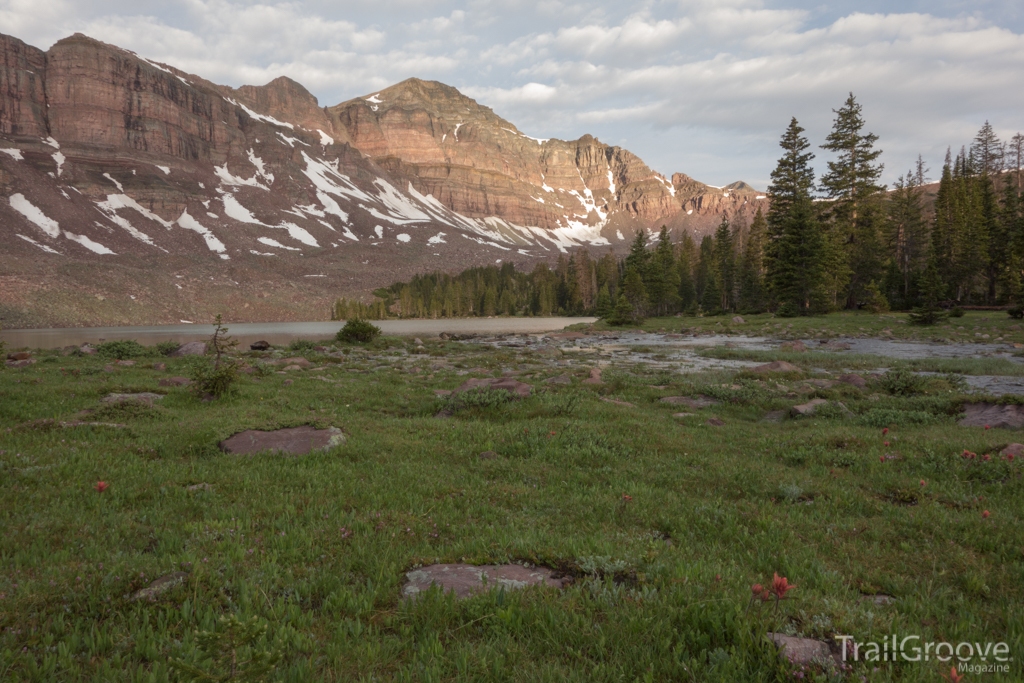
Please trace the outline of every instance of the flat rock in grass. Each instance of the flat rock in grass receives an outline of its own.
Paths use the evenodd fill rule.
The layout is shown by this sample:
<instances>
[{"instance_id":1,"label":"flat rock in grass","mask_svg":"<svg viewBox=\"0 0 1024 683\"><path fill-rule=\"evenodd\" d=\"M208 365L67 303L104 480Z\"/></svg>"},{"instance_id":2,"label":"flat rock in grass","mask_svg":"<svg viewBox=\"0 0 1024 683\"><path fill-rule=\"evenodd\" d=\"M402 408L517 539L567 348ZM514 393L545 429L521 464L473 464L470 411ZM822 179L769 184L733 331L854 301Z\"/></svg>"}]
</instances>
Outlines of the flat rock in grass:
<instances>
[{"instance_id":1,"label":"flat rock in grass","mask_svg":"<svg viewBox=\"0 0 1024 683\"><path fill-rule=\"evenodd\" d=\"M714 417L707 420L705 424L712 426L723 426L726 424L725 421L717 417Z\"/></svg>"},{"instance_id":2,"label":"flat rock in grass","mask_svg":"<svg viewBox=\"0 0 1024 683\"><path fill-rule=\"evenodd\" d=\"M865 389L867 382L863 377L854 373L841 375L837 378L839 382L851 385L861 389Z\"/></svg>"},{"instance_id":3,"label":"flat rock in grass","mask_svg":"<svg viewBox=\"0 0 1024 683\"><path fill-rule=\"evenodd\" d=\"M287 372L294 371L300 371L303 369L302 366L295 364L284 366L283 371Z\"/></svg>"},{"instance_id":4,"label":"flat rock in grass","mask_svg":"<svg viewBox=\"0 0 1024 683\"><path fill-rule=\"evenodd\" d=\"M435 584L445 593L453 592L457 598L466 598L496 588L503 588L507 590L516 590L532 586L563 587L565 579L554 578L554 570L542 567L525 567L517 564L476 566L465 564L436 564L409 571L406 575L407 582L403 589L403 598L414 599Z\"/></svg>"},{"instance_id":5,"label":"flat rock in grass","mask_svg":"<svg viewBox=\"0 0 1024 683\"><path fill-rule=\"evenodd\" d=\"M175 376L177 377L163 378L158 381L159 386L174 387L186 386L190 384L191 380L185 377Z\"/></svg>"},{"instance_id":6,"label":"flat rock in grass","mask_svg":"<svg viewBox=\"0 0 1024 683\"><path fill-rule=\"evenodd\" d=\"M832 653L827 643L813 639L790 636L779 633L768 632L767 636L781 651L792 664L803 665L814 663L823 663L832 658Z\"/></svg>"},{"instance_id":7,"label":"flat rock in grass","mask_svg":"<svg viewBox=\"0 0 1024 683\"><path fill-rule=\"evenodd\" d=\"M603 397L602 396L600 400L616 405L628 407L636 407L632 403L624 401Z\"/></svg>"},{"instance_id":8,"label":"flat rock in grass","mask_svg":"<svg viewBox=\"0 0 1024 683\"><path fill-rule=\"evenodd\" d=\"M36 363L36 359L28 358L27 359L17 360L9 360L5 361L5 366L14 368L26 367Z\"/></svg>"},{"instance_id":9,"label":"flat rock in grass","mask_svg":"<svg viewBox=\"0 0 1024 683\"><path fill-rule=\"evenodd\" d=\"M146 600L153 601L160 595L166 592L174 587L183 583L187 580L188 574L184 572L175 572L159 578L152 582L148 587L141 589L132 595L132 600Z\"/></svg>"},{"instance_id":10,"label":"flat rock in grass","mask_svg":"<svg viewBox=\"0 0 1024 683\"><path fill-rule=\"evenodd\" d=\"M16 361L28 360L32 357L31 353L27 351L22 351L20 352L15 352L7 354L7 360Z\"/></svg>"},{"instance_id":11,"label":"flat rock in grass","mask_svg":"<svg viewBox=\"0 0 1024 683\"><path fill-rule=\"evenodd\" d=\"M806 380L806 384L813 386L817 388L826 389L833 387L836 383L834 381L825 379L810 379Z\"/></svg>"},{"instance_id":12,"label":"flat rock in grass","mask_svg":"<svg viewBox=\"0 0 1024 683\"><path fill-rule=\"evenodd\" d=\"M775 361L751 368L751 372L760 373L800 373L801 371L799 367L785 361Z\"/></svg>"},{"instance_id":13,"label":"flat rock in grass","mask_svg":"<svg viewBox=\"0 0 1024 683\"><path fill-rule=\"evenodd\" d=\"M346 440L341 430L334 427L319 429L308 425L271 431L248 430L234 435L219 444L220 448L227 453L246 455L264 452L277 452L289 455L303 455L313 452L326 451L336 446L344 444Z\"/></svg>"},{"instance_id":14,"label":"flat rock in grass","mask_svg":"<svg viewBox=\"0 0 1024 683\"><path fill-rule=\"evenodd\" d=\"M1016 458L1024 454L1024 444L1016 443L1011 443L1000 451L1000 455L1006 456L1011 455Z\"/></svg>"},{"instance_id":15,"label":"flat rock in grass","mask_svg":"<svg viewBox=\"0 0 1024 683\"><path fill-rule=\"evenodd\" d=\"M797 417L814 415L819 407L828 403L828 400L817 398L803 404L794 406L790 410L792 416Z\"/></svg>"},{"instance_id":16,"label":"flat rock in grass","mask_svg":"<svg viewBox=\"0 0 1024 683\"><path fill-rule=\"evenodd\" d=\"M445 397L450 396L453 392L450 390L434 390L435 396L440 397Z\"/></svg>"},{"instance_id":17,"label":"flat rock in grass","mask_svg":"<svg viewBox=\"0 0 1024 683\"><path fill-rule=\"evenodd\" d=\"M155 371L166 371L167 368L166 363L158 362L159 363L153 363L150 367Z\"/></svg>"},{"instance_id":18,"label":"flat rock in grass","mask_svg":"<svg viewBox=\"0 0 1024 683\"><path fill-rule=\"evenodd\" d=\"M743 324L746 322L744 318L740 316L737 315L732 318L732 322L736 324Z\"/></svg>"},{"instance_id":19,"label":"flat rock in grass","mask_svg":"<svg viewBox=\"0 0 1024 683\"><path fill-rule=\"evenodd\" d=\"M718 405L719 401L706 396L691 397L673 396L660 398L660 402L676 405L683 405L693 410L697 410L713 406Z\"/></svg>"},{"instance_id":20,"label":"flat rock in grass","mask_svg":"<svg viewBox=\"0 0 1024 683\"><path fill-rule=\"evenodd\" d=\"M193 341L182 345L176 350L169 355L173 357L177 357L199 355L206 355L207 346L206 342L198 341Z\"/></svg>"},{"instance_id":21,"label":"flat rock in grass","mask_svg":"<svg viewBox=\"0 0 1024 683\"><path fill-rule=\"evenodd\" d=\"M805 344L802 341L797 340L784 342L779 346L780 350L792 352L805 352L808 350Z\"/></svg>"},{"instance_id":22,"label":"flat rock in grass","mask_svg":"<svg viewBox=\"0 0 1024 683\"><path fill-rule=\"evenodd\" d=\"M566 373L558 376L552 377L544 381L545 384L564 385L570 385L572 381L570 377Z\"/></svg>"},{"instance_id":23,"label":"flat rock in grass","mask_svg":"<svg viewBox=\"0 0 1024 683\"><path fill-rule=\"evenodd\" d=\"M959 426L989 426L995 428L1018 429L1024 426L1024 406L1016 405L1002 405L986 403L970 403L964 405L964 416L959 422Z\"/></svg>"},{"instance_id":24,"label":"flat rock in grass","mask_svg":"<svg viewBox=\"0 0 1024 683\"><path fill-rule=\"evenodd\" d=\"M603 383L602 376L602 372L600 368L593 368L590 370L590 374L587 379L583 380L583 384L594 385L598 385Z\"/></svg>"},{"instance_id":25,"label":"flat rock in grass","mask_svg":"<svg viewBox=\"0 0 1024 683\"><path fill-rule=\"evenodd\" d=\"M877 605L882 606L890 605L896 602L895 598L889 595L883 594L877 594L862 596L860 600L869 601Z\"/></svg>"},{"instance_id":26,"label":"flat rock in grass","mask_svg":"<svg viewBox=\"0 0 1024 683\"><path fill-rule=\"evenodd\" d=\"M165 397L163 395L149 392L142 392L138 393L111 393L99 400L104 403L113 404L129 402L136 402L148 404L152 404L153 401L160 400Z\"/></svg>"},{"instance_id":27,"label":"flat rock in grass","mask_svg":"<svg viewBox=\"0 0 1024 683\"><path fill-rule=\"evenodd\" d=\"M290 357L278 361L278 364L289 366L299 366L300 369L310 368L313 364L304 357Z\"/></svg>"},{"instance_id":28,"label":"flat rock in grass","mask_svg":"<svg viewBox=\"0 0 1024 683\"><path fill-rule=\"evenodd\" d=\"M517 397L522 398L528 397L532 391L532 387L528 384L521 382L510 377L504 377L500 378L476 378L467 380L455 390L456 395L467 391L488 390L497 390L509 392Z\"/></svg>"},{"instance_id":29,"label":"flat rock in grass","mask_svg":"<svg viewBox=\"0 0 1024 683\"><path fill-rule=\"evenodd\" d=\"M679 418L679 419L696 416L696 413L680 412L678 413L674 413L673 416L675 418Z\"/></svg>"}]
</instances>

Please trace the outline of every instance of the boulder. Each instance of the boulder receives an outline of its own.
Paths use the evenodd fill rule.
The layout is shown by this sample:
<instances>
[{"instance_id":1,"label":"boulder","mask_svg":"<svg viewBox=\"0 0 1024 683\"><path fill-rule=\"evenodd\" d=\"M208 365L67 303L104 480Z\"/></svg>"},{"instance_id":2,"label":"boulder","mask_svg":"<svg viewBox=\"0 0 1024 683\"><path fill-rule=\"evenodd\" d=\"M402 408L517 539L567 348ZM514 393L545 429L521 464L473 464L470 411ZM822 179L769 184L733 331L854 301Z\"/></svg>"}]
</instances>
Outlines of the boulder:
<instances>
[{"instance_id":1,"label":"boulder","mask_svg":"<svg viewBox=\"0 0 1024 683\"><path fill-rule=\"evenodd\" d=\"M820 398L816 398L806 403L792 407L790 412L792 416L796 417L801 416L809 416L814 415L819 406L826 405L828 401Z\"/></svg>"},{"instance_id":2,"label":"boulder","mask_svg":"<svg viewBox=\"0 0 1024 683\"><path fill-rule=\"evenodd\" d=\"M250 344L250 350L257 351L264 351L269 350L271 345L266 340L260 340Z\"/></svg>"},{"instance_id":3,"label":"boulder","mask_svg":"<svg viewBox=\"0 0 1024 683\"><path fill-rule=\"evenodd\" d=\"M563 374L558 376L550 378L544 381L545 384L564 385L570 385L572 382L571 378L566 374Z\"/></svg>"},{"instance_id":4,"label":"boulder","mask_svg":"<svg viewBox=\"0 0 1024 683\"><path fill-rule=\"evenodd\" d=\"M747 321L741 316L737 315L732 318L732 322L736 324L743 324Z\"/></svg>"},{"instance_id":5,"label":"boulder","mask_svg":"<svg viewBox=\"0 0 1024 683\"><path fill-rule=\"evenodd\" d=\"M20 352L15 352L7 354L7 360L16 361L20 361L27 360L31 359L32 355L29 351L22 351Z\"/></svg>"},{"instance_id":6,"label":"boulder","mask_svg":"<svg viewBox=\"0 0 1024 683\"><path fill-rule=\"evenodd\" d=\"M284 367L283 370L287 372L294 371L300 371L304 368L296 364L292 364Z\"/></svg>"},{"instance_id":7,"label":"boulder","mask_svg":"<svg viewBox=\"0 0 1024 683\"><path fill-rule=\"evenodd\" d=\"M177 377L172 377L160 379L158 383L159 386L174 387L186 386L190 384L191 380L185 377L175 376Z\"/></svg>"},{"instance_id":8,"label":"boulder","mask_svg":"<svg viewBox=\"0 0 1024 683\"><path fill-rule=\"evenodd\" d=\"M851 349L851 345L849 343L836 341L830 341L825 344L822 348L828 351L845 351Z\"/></svg>"},{"instance_id":9,"label":"boulder","mask_svg":"<svg viewBox=\"0 0 1024 683\"><path fill-rule=\"evenodd\" d=\"M1016 443L1011 443L1000 451L1000 455L1006 456L1011 455L1016 458L1024 454L1024 444Z\"/></svg>"},{"instance_id":10,"label":"boulder","mask_svg":"<svg viewBox=\"0 0 1024 683\"><path fill-rule=\"evenodd\" d=\"M114 360L114 364L119 366L130 367L134 366L137 363L133 360Z\"/></svg>"},{"instance_id":11,"label":"boulder","mask_svg":"<svg viewBox=\"0 0 1024 683\"><path fill-rule=\"evenodd\" d=\"M455 394L478 390L499 390L506 391L513 394L519 398L524 398L530 395L532 388L529 384L524 383L509 377L504 377L500 378L476 378L467 380L455 390Z\"/></svg>"},{"instance_id":12,"label":"boulder","mask_svg":"<svg viewBox=\"0 0 1024 683\"><path fill-rule=\"evenodd\" d=\"M1024 406L1016 405L1002 405L986 403L970 403L963 406L964 416L959 422L959 426L989 426L994 428L1019 429L1024 425Z\"/></svg>"},{"instance_id":13,"label":"boulder","mask_svg":"<svg viewBox=\"0 0 1024 683\"><path fill-rule=\"evenodd\" d=\"M780 345L779 350L793 352L805 352L808 350L805 344L802 341L797 340L784 342Z\"/></svg>"},{"instance_id":14,"label":"boulder","mask_svg":"<svg viewBox=\"0 0 1024 683\"><path fill-rule=\"evenodd\" d=\"M299 369L304 369L312 367L312 363L303 357L290 357L278 361L279 364L287 366L299 366Z\"/></svg>"},{"instance_id":15,"label":"boulder","mask_svg":"<svg viewBox=\"0 0 1024 683\"><path fill-rule=\"evenodd\" d=\"M834 657L827 643L813 639L796 637L778 633L768 632L767 636L793 665L805 665L815 663L824 664Z\"/></svg>"},{"instance_id":16,"label":"boulder","mask_svg":"<svg viewBox=\"0 0 1024 683\"><path fill-rule=\"evenodd\" d=\"M582 382L583 384L594 385L598 385L603 384L602 377L602 372L600 368L592 368L590 371L589 377Z\"/></svg>"},{"instance_id":17,"label":"boulder","mask_svg":"<svg viewBox=\"0 0 1024 683\"><path fill-rule=\"evenodd\" d=\"M840 383L845 383L856 387L862 389L866 388L867 381L861 376L854 373L841 375L837 378Z\"/></svg>"},{"instance_id":18,"label":"boulder","mask_svg":"<svg viewBox=\"0 0 1024 683\"><path fill-rule=\"evenodd\" d=\"M773 362L751 368L751 372L760 373L800 373L801 371L799 367L785 361L773 361Z\"/></svg>"},{"instance_id":19,"label":"boulder","mask_svg":"<svg viewBox=\"0 0 1024 683\"><path fill-rule=\"evenodd\" d=\"M95 348L87 344L80 346L79 351L84 355L94 355L98 352Z\"/></svg>"},{"instance_id":20,"label":"boulder","mask_svg":"<svg viewBox=\"0 0 1024 683\"><path fill-rule=\"evenodd\" d=\"M100 399L104 403L113 404L129 402L138 402L148 404L152 404L152 402L164 398L162 394L147 392L141 392L139 393L111 393Z\"/></svg>"},{"instance_id":21,"label":"boulder","mask_svg":"<svg viewBox=\"0 0 1024 683\"><path fill-rule=\"evenodd\" d=\"M159 363L153 363L150 367L155 371L166 371L167 368L166 363L158 362Z\"/></svg>"},{"instance_id":22,"label":"boulder","mask_svg":"<svg viewBox=\"0 0 1024 683\"><path fill-rule=\"evenodd\" d=\"M508 590L516 590L532 586L543 586L561 588L566 583L566 579L556 578L553 570L543 567L525 567L517 564L476 566L465 564L435 564L412 570L406 573L407 582L402 591L404 599L413 599L436 584L444 593L451 592L458 598L465 598L497 588Z\"/></svg>"},{"instance_id":23,"label":"boulder","mask_svg":"<svg viewBox=\"0 0 1024 683\"><path fill-rule=\"evenodd\" d=\"M219 443L219 447L227 453L247 455L263 452L277 452L289 455L303 455L313 452L327 451L346 442L345 437L340 429L333 427L321 429L306 425L298 427L281 429L272 431L248 430L238 433Z\"/></svg>"},{"instance_id":24,"label":"boulder","mask_svg":"<svg viewBox=\"0 0 1024 683\"><path fill-rule=\"evenodd\" d=\"M172 588L185 582L188 578L188 574L184 572L175 572L158 578L147 587L139 590L134 593L132 597L133 600L146 600L153 601L160 595L166 592Z\"/></svg>"},{"instance_id":25,"label":"boulder","mask_svg":"<svg viewBox=\"0 0 1024 683\"><path fill-rule=\"evenodd\" d=\"M25 367L36 363L36 359L29 358L28 359L18 360L9 360L5 361L5 366L14 368Z\"/></svg>"},{"instance_id":26,"label":"boulder","mask_svg":"<svg viewBox=\"0 0 1024 683\"><path fill-rule=\"evenodd\" d=\"M192 341L184 344L169 355L172 357L195 356L205 355L207 350L207 343L200 341Z\"/></svg>"}]
</instances>

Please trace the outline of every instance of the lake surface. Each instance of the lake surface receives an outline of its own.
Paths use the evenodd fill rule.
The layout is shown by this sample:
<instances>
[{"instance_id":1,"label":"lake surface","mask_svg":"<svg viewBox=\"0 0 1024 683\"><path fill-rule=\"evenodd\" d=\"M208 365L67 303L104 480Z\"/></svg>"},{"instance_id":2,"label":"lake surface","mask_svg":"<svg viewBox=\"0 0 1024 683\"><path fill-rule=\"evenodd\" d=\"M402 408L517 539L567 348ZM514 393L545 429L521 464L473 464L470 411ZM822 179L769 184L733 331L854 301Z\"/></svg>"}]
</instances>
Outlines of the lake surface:
<instances>
[{"instance_id":1,"label":"lake surface","mask_svg":"<svg viewBox=\"0 0 1024 683\"><path fill-rule=\"evenodd\" d=\"M9 348L54 348L106 341L132 339L146 345L167 341L185 342L208 339L213 333L213 325L191 324L172 325L0 330L0 339L6 342ZM436 336L443 332L458 334L485 334L540 333L561 330L569 325L596 322L596 317L533 317L529 318L500 318L418 319L373 321L385 334L412 336ZM228 324L229 334L245 345L262 339L272 344L285 344L296 339L322 340L332 338L345 323L338 321L325 322L242 323Z\"/></svg>"}]
</instances>

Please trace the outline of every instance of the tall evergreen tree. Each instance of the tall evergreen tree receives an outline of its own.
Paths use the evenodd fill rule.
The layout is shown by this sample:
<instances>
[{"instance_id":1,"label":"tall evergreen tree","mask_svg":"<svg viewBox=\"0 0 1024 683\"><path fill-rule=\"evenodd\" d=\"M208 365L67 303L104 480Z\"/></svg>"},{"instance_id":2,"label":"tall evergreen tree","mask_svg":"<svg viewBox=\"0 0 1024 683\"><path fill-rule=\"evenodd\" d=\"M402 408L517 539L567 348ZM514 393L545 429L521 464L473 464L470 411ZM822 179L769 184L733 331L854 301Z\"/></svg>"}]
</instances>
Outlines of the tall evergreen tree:
<instances>
[{"instance_id":1,"label":"tall evergreen tree","mask_svg":"<svg viewBox=\"0 0 1024 683\"><path fill-rule=\"evenodd\" d=\"M679 275L675 261L674 252L667 227L663 226L648 266L649 270L647 288L653 312L657 315L666 315L678 311L679 297L678 290L680 282Z\"/></svg>"},{"instance_id":2,"label":"tall evergreen tree","mask_svg":"<svg viewBox=\"0 0 1024 683\"><path fill-rule=\"evenodd\" d=\"M738 308L740 312L750 314L763 312L765 306L764 279L764 243L766 223L762 210L758 208L748 232L739 274Z\"/></svg>"},{"instance_id":3,"label":"tall evergreen tree","mask_svg":"<svg viewBox=\"0 0 1024 683\"><path fill-rule=\"evenodd\" d=\"M825 281L822 260L825 250L824 239L812 204L811 193L815 175L809 164L814 155L807 151L809 144L797 120L793 117L779 144L785 151L772 173L768 194L771 204L767 218L768 238L765 251L768 257L767 276L771 294L782 314L808 314L823 307Z\"/></svg>"},{"instance_id":4,"label":"tall evergreen tree","mask_svg":"<svg viewBox=\"0 0 1024 683\"><path fill-rule=\"evenodd\" d=\"M922 268L928 252L927 229L922 201L923 185L926 181L926 171L923 160L919 155L915 169L900 177L889 197L888 212L888 240L892 258L893 272L897 274L898 281L888 283L887 291L890 298L906 307L911 299L911 285L916 273Z\"/></svg>"},{"instance_id":5,"label":"tall evergreen tree","mask_svg":"<svg viewBox=\"0 0 1024 683\"><path fill-rule=\"evenodd\" d=\"M696 248L689 233L685 232L677 248L676 263L679 281L679 303L681 310L690 311L697 305L697 299L696 288L694 278L694 260Z\"/></svg>"},{"instance_id":6,"label":"tall evergreen tree","mask_svg":"<svg viewBox=\"0 0 1024 683\"><path fill-rule=\"evenodd\" d=\"M728 311L733 309L735 301L735 261L733 241L728 218L724 217L716 230L714 240L714 261L717 279L720 286L719 299L719 306L721 310Z\"/></svg>"},{"instance_id":7,"label":"tall evergreen tree","mask_svg":"<svg viewBox=\"0 0 1024 683\"><path fill-rule=\"evenodd\" d=\"M828 230L836 233L831 241L837 245L844 245L844 263L828 264L830 271L843 264L850 280L846 292L846 305L853 308L869 282L880 278L882 272L881 225L884 187L878 184L883 168L877 161L882 151L874 148L878 138L875 134L862 132L865 124L862 114L862 107L851 92L842 107L834 112L836 116L833 127L822 148L836 154L836 159L828 162L828 172L821 177L821 186L827 197L832 200L828 210Z\"/></svg>"}]
</instances>

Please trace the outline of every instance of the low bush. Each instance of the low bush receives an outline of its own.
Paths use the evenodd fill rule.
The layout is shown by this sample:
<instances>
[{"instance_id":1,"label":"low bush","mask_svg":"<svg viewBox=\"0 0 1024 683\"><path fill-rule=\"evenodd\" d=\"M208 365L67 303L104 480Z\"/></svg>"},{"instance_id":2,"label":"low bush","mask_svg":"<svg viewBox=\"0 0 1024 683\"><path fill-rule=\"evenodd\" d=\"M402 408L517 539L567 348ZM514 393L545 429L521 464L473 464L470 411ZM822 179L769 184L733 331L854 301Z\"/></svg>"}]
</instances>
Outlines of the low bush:
<instances>
[{"instance_id":1,"label":"low bush","mask_svg":"<svg viewBox=\"0 0 1024 683\"><path fill-rule=\"evenodd\" d=\"M336 338L339 342L350 343L368 343L372 341L382 333L380 328L364 320L357 319L353 319L348 321L337 334Z\"/></svg>"},{"instance_id":2,"label":"low bush","mask_svg":"<svg viewBox=\"0 0 1024 683\"><path fill-rule=\"evenodd\" d=\"M144 357L151 355L152 351L134 340L118 340L99 344L96 348L98 355L102 357L117 360L125 360Z\"/></svg>"}]
</instances>

